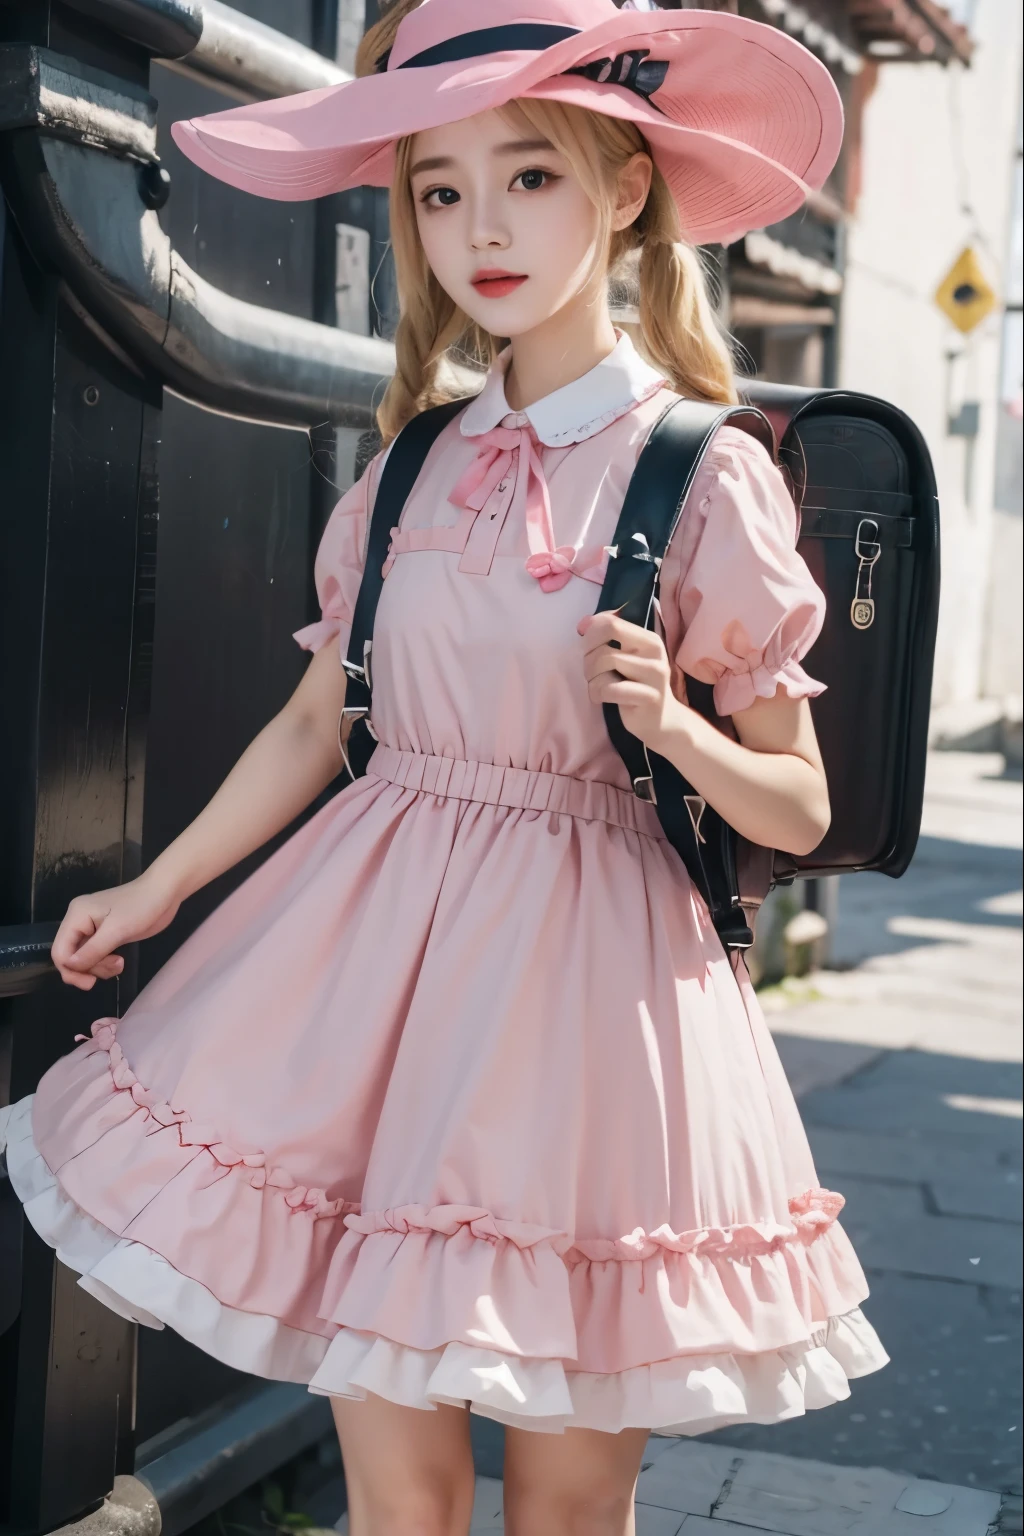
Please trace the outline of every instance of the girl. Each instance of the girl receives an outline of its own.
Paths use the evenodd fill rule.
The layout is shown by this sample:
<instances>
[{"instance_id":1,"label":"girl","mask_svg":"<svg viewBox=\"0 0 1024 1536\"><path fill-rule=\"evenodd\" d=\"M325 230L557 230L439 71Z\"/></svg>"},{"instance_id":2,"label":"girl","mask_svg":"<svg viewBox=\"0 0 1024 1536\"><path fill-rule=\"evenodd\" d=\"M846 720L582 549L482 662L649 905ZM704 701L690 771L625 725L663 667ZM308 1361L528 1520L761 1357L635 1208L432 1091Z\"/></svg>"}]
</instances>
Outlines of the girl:
<instances>
[{"instance_id":1,"label":"girl","mask_svg":"<svg viewBox=\"0 0 1024 1536\"><path fill-rule=\"evenodd\" d=\"M603 725L606 702L748 839L800 853L812 850L828 826L828 798L807 701L821 690L799 665L821 626L822 599L795 550L795 510L767 454L739 430L721 431L660 574L661 635L593 611L626 485L650 428L676 396L731 402L736 386L691 247L785 217L832 167L841 134L837 96L823 67L785 35L726 13L620 13L610 0L490 0L482 29L478 0L402 3L365 41L366 74L349 85L176 126L178 144L201 165L237 186L288 199L389 179L401 305L396 372L378 415L386 446L416 412L443 397L442 364L468 350L490 361L482 389L436 440L392 537L373 645L375 751L368 774L339 793L196 932L120 1020L104 1019L8 1118L10 1173L34 1224L97 1297L144 1324L168 1325L235 1367L330 1394L342 1440L354 1536L450 1536L467 1531L472 1501L469 1409L508 1425L505 1506L509 1536L633 1532L633 1491L648 1430L693 1434L741 1421L774 1422L835 1401L887 1358L859 1308L868 1288L837 1218L843 1198L819 1187L796 1108L742 965L731 965L651 805L636 799ZM295 695L254 741L206 809L136 882L72 902L52 951L65 982L84 989L121 971L120 947L164 928L183 899L284 828L338 774L345 652L383 453L334 511L315 562L323 618L295 637L315 655ZM608 274L638 254L641 355L608 316ZM726 735L687 708L685 676L712 682Z\"/></svg>"}]
</instances>

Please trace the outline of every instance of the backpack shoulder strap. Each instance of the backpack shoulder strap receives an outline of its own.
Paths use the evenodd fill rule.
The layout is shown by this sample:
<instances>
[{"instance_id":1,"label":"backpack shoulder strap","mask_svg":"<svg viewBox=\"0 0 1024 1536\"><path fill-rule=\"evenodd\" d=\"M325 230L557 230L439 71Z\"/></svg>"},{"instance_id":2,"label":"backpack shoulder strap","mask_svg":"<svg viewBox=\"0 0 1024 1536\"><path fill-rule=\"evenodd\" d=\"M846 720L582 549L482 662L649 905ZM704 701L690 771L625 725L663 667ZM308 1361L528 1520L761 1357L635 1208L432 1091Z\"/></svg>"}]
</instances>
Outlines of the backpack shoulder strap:
<instances>
[{"instance_id":1,"label":"backpack shoulder strap","mask_svg":"<svg viewBox=\"0 0 1024 1536\"><path fill-rule=\"evenodd\" d=\"M380 477L369 526L363 574L354 613L348 653L343 664L349 679L344 714L355 716L366 715L370 706L371 675L369 661L375 617L384 579L382 571L390 540L391 529L396 526L432 445L446 426L466 405L467 399L457 399L421 412L409 421L393 443Z\"/></svg>"},{"instance_id":2,"label":"backpack shoulder strap","mask_svg":"<svg viewBox=\"0 0 1024 1536\"><path fill-rule=\"evenodd\" d=\"M765 416L749 409L681 400L668 407L654 427L642 451L623 502L598 610L615 609L628 621L647 628L651 624L660 566L680 519L695 478L720 426L731 420L748 429L773 451L775 438ZM624 726L618 706L604 705L608 735L627 768L635 795L655 805L666 837L679 854L695 886L706 903L715 928L726 949L745 949L754 941L738 892L735 833L667 760L652 752Z\"/></svg>"},{"instance_id":3,"label":"backpack shoulder strap","mask_svg":"<svg viewBox=\"0 0 1024 1536\"><path fill-rule=\"evenodd\" d=\"M774 435L766 418L758 411L746 406L727 406L679 399L668 406L651 431L628 486L616 528L607 573L596 611L615 609L630 622L649 628L657 584L657 573L681 517L695 477L720 427L732 421L754 434L774 454ZM646 750L641 742L626 729L616 706L603 706L609 735L628 769L635 793L641 798L651 798L653 783Z\"/></svg>"}]
</instances>

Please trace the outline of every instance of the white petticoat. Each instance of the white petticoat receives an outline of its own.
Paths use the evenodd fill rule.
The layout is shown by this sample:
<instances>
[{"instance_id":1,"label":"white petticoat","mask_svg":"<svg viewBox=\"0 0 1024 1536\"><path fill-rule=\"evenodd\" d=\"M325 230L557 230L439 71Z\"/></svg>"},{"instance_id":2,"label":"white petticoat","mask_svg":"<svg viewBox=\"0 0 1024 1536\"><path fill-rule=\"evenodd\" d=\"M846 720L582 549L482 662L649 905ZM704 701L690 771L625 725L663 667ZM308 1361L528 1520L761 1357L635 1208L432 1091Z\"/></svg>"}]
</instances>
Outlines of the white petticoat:
<instances>
[{"instance_id":1,"label":"white petticoat","mask_svg":"<svg viewBox=\"0 0 1024 1536\"><path fill-rule=\"evenodd\" d=\"M454 1342L427 1352L342 1327L332 1341L285 1325L274 1318L226 1307L202 1284L185 1276L147 1246L115 1235L84 1212L67 1196L33 1144L30 1098L0 1112L0 1153L6 1144L8 1175L33 1227L90 1294L128 1320L159 1329L166 1325L210 1355L239 1370L265 1378L306 1384L313 1393L363 1400L370 1393L409 1407L431 1409L439 1403L454 1404L514 1427L557 1433L572 1426L614 1433L632 1426L666 1434L696 1435L741 1422L775 1423L850 1397L848 1381L881 1368L889 1359L860 1307L832 1319L804 1344L756 1355L729 1354L680 1357L608 1375L567 1371L559 1361L528 1359Z\"/></svg>"}]
</instances>

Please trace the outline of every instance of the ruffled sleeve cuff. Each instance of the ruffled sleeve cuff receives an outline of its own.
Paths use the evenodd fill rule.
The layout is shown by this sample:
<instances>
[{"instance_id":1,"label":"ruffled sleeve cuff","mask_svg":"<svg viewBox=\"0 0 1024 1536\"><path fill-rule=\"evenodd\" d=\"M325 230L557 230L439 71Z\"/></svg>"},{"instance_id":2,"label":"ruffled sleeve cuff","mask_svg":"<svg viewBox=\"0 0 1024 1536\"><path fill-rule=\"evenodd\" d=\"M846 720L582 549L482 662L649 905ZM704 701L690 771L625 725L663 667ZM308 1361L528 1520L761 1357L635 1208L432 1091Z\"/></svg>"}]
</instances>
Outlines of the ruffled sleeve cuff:
<instances>
[{"instance_id":1,"label":"ruffled sleeve cuff","mask_svg":"<svg viewBox=\"0 0 1024 1536\"><path fill-rule=\"evenodd\" d=\"M773 669L762 663L742 672L725 672L715 684L713 692L716 711L720 716L733 715L751 707L757 698L773 698L781 685L786 696L792 699L815 698L825 691L825 685L813 679L794 658Z\"/></svg>"},{"instance_id":2,"label":"ruffled sleeve cuff","mask_svg":"<svg viewBox=\"0 0 1024 1536\"><path fill-rule=\"evenodd\" d=\"M344 622L342 618L325 617L293 633L293 638L301 648L315 654L340 634Z\"/></svg>"}]
</instances>

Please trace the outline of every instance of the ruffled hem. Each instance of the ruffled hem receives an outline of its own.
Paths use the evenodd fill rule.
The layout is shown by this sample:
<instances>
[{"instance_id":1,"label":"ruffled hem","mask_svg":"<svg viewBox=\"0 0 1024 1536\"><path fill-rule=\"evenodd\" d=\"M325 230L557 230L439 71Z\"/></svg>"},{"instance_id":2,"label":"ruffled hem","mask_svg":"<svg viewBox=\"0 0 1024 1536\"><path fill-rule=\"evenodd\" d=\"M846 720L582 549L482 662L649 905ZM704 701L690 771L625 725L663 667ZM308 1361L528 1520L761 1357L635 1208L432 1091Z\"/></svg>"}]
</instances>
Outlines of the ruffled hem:
<instances>
[{"instance_id":1,"label":"ruffled hem","mask_svg":"<svg viewBox=\"0 0 1024 1536\"><path fill-rule=\"evenodd\" d=\"M428 1351L342 1326L331 1339L286 1325L274 1317L231 1308L141 1242L120 1238L80 1209L65 1192L33 1144L30 1099L0 1112L0 1152L6 1144L9 1178L35 1230L80 1277L79 1284L118 1314L150 1327L168 1327L228 1366L269 1379L306 1383L314 1393L360 1399L371 1393L421 1410L451 1402L511 1426L547 1432L582 1427L612 1432L633 1426L670 1434L695 1435L738 1422L773 1423L848 1397L848 1380L883 1367L888 1357L859 1307L828 1320L805 1342L765 1353L687 1355L608 1374L582 1372L559 1360L526 1358L455 1341Z\"/></svg>"},{"instance_id":2,"label":"ruffled hem","mask_svg":"<svg viewBox=\"0 0 1024 1536\"><path fill-rule=\"evenodd\" d=\"M10 1181L34 1230L56 1253L59 1260L79 1275L79 1284L117 1314L142 1325L160 1329L166 1326L229 1366L264 1378L307 1384L326 1354L330 1339L283 1323L278 1318L225 1306L206 1286L176 1270L166 1259L145 1244L118 1236L82 1209L67 1194L35 1146L31 1121L31 1097L0 1111L0 1154L5 1150Z\"/></svg>"},{"instance_id":3,"label":"ruffled hem","mask_svg":"<svg viewBox=\"0 0 1024 1536\"><path fill-rule=\"evenodd\" d=\"M340 1217L360 1210L359 1204L329 1197L323 1188L301 1184L282 1167L269 1164L263 1151L241 1152L230 1145L213 1126L196 1123L186 1109L174 1108L144 1086L131 1068L116 1038L118 1019L108 1017L93 1022L89 1036L76 1035L76 1040L89 1047L85 1055L107 1052L112 1086L116 1093L128 1095L133 1109L140 1111L144 1121L151 1118L163 1129L176 1128L179 1147L205 1151L222 1170L239 1172L254 1190L270 1189L279 1193L293 1212L306 1212L319 1220Z\"/></svg>"},{"instance_id":4,"label":"ruffled hem","mask_svg":"<svg viewBox=\"0 0 1024 1536\"><path fill-rule=\"evenodd\" d=\"M297 1181L262 1151L234 1149L212 1125L194 1122L185 1107L171 1104L139 1082L116 1040L116 1020L101 1020L80 1049L55 1066L47 1081L46 1116L52 1131L39 1137L38 1150L59 1179L62 1192L111 1234L165 1255L177 1269L239 1313L274 1317L290 1328L331 1341L340 1328L387 1338L420 1352L458 1343L521 1358L570 1361L581 1372L611 1374L682 1355L754 1354L791 1347L864 1301L864 1276L837 1218L843 1197L816 1187L789 1199L787 1212L726 1226L675 1230L666 1225L590 1237L502 1218L483 1207L451 1204L368 1210Z\"/></svg>"},{"instance_id":5,"label":"ruffled hem","mask_svg":"<svg viewBox=\"0 0 1024 1536\"><path fill-rule=\"evenodd\" d=\"M791 1200L788 1219L676 1232L665 1226L615 1239L574 1239L553 1229L500 1220L484 1209L466 1206L409 1206L348 1216L325 1278L318 1315L340 1328L389 1339L423 1353L453 1343L532 1360L564 1360L587 1374L616 1375L642 1364L686 1356L753 1355L801 1344L832 1318L852 1311L868 1294L859 1265L837 1219L843 1197L817 1188Z\"/></svg>"},{"instance_id":6,"label":"ruffled hem","mask_svg":"<svg viewBox=\"0 0 1024 1536\"><path fill-rule=\"evenodd\" d=\"M858 1308L823 1325L805 1344L752 1356L732 1354L685 1356L608 1374L580 1372L556 1360L525 1359L455 1342L431 1351L416 1350L379 1336L342 1328L309 1385L314 1393L360 1400L371 1394L419 1410L450 1403L513 1427L559 1433L570 1427L614 1433L633 1427L669 1435L697 1435L741 1422L775 1423L849 1398L849 1380L881 1368L889 1359L863 1313Z\"/></svg>"},{"instance_id":7,"label":"ruffled hem","mask_svg":"<svg viewBox=\"0 0 1024 1536\"><path fill-rule=\"evenodd\" d=\"M790 1223L771 1222L745 1223L675 1232L665 1224L648 1233L639 1227L620 1239L569 1239L556 1230L526 1223L500 1220L483 1208L450 1204L439 1206L408 1205L378 1212L346 1214L344 1224L352 1232L368 1237L384 1234L437 1234L449 1239L466 1230L472 1238L492 1243L506 1241L522 1252L546 1243L571 1269L575 1264L643 1261L660 1253L699 1254L731 1259L770 1253L792 1242L812 1243L833 1225L845 1203L843 1195L817 1187L789 1200Z\"/></svg>"}]
</instances>

